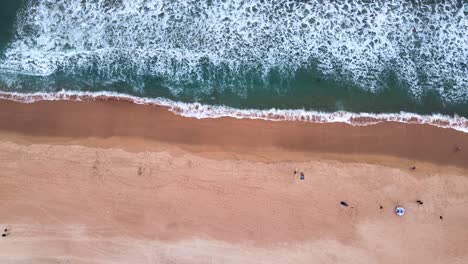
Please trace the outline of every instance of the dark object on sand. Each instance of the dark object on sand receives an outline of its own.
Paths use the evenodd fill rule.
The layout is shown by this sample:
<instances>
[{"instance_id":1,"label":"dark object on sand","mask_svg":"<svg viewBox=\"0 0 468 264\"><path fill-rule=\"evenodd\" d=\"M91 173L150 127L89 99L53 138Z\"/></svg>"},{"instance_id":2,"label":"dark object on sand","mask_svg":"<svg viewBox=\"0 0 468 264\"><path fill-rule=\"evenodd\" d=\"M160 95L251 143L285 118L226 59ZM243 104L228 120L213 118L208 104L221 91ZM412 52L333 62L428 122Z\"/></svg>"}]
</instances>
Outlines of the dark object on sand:
<instances>
[{"instance_id":1,"label":"dark object on sand","mask_svg":"<svg viewBox=\"0 0 468 264\"><path fill-rule=\"evenodd\" d=\"M440 216L440 220L443 220L443 216Z\"/></svg>"},{"instance_id":2,"label":"dark object on sand","mask_svg":"<svg viewBox=\"0 0 468 264\"><path fill-rule=\"evenodd\" d=\"M422 205L424 203L420 200L416 200L416 202L420 205Z\"/></svg>"},{"instance_id":3,"label":"dark object on sand","mask_svg":"<svg viewBox=\"0 0 468 264\"><path fill-rule=\"evenodd\" d=\"M8 228L6 228L5 227L4 232L7 232L8 230Z\"/></svg>"},{"instance_id":4,"label":"dark object on sand","mask_svg":"<svg viewBox=\"0 0 468 264\"><path fill-rule=\"evenodd\" d=\"M304 173L301 173L300 176L300 180L304 180L305 178L305 177Z\"/></svg>"},{"instance_id":5,"label":"dark object on sand","mask_svg":"<svg viewBox=\"0 0 468 264\"><path fill-rule=\"evenodd\" d=\"M6 237L7 235L5 232L3 235L2 233L2 237Z\"/></svg>"},{"instance_id":6,"label":"dark object on sand","mask_svg":"<svg viewBox=\"0 0 468 264\"><path fill-rule=\"evenodd\" d=\"M344 201L342 201L339 203L343 206L347 206L346 207L349 205Z\"/></svg>"},{"instance_id":7,"label":"dark object on sand","mask_svg":"<svg viewBox=\"0 0 468 264\"><path fill-rule=\"evenodd\" d=\"M457 146L456 149L456 151L461 151L463 149L461 147Z\"/></svg>"},{"instance_id":8,"label":"dark object on sand","mask_svg":"<svg viewBox=\"0 0 468 264\"><path fill-rule=\"evenodd\" d=\"M415 170L416 168L416 166L412 166L411 169L411 170Z\"/></svg>"},{"instance_id":9,"label":"dark object on sand","mask_svg":"<svg viewBox=\"0 0 468 264\"><path fill-rule=\"evenodd\" d=\"M382 209L383 209L383 206L381 204L379 208Z\"/></svg>"}]
</instances>

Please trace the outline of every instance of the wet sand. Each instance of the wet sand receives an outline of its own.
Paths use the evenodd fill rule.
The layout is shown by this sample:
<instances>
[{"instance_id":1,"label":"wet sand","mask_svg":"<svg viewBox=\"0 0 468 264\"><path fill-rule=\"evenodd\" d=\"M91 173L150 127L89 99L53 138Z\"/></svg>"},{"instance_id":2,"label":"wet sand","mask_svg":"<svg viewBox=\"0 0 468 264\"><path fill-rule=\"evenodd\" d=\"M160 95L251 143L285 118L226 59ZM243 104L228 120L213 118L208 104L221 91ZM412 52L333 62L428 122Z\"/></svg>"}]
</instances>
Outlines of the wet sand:
<instances>
[{"instance_id":1,"label":"wet sand","mask_svg":"<svg viewBox=\"0 0 468 264\"><path fill-rule=\"evenodd\" d=\"M158 107L138 105L120 101L73 102L39 102L28 105L0 100L0 228L9 228L8 236L0 238L0 263L318 263L466 263L468 239L468 135L461 132L422 125L387 123L365 127L354 127L342 124L317 124L297 122L274 122L226 118L197 120L178 116ZM404 206L408 211L402 218L392 212L396 205ZM350 206L341 206L339 201L346 201ZM299 178L301 172L306 176L302 182Z\"/></svg>"}]
</instances>

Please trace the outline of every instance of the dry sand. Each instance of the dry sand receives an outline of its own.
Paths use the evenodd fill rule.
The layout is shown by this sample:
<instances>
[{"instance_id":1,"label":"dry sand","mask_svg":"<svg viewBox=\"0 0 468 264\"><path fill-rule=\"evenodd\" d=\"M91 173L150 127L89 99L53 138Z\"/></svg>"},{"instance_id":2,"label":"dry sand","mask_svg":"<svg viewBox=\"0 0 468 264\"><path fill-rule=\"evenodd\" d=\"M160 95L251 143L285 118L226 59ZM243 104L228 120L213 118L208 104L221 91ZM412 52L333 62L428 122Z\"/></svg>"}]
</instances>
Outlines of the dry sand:
<instances>
[{"instance_id":1,"label":"dry sand","mask_svg":"<svg viewBox=\"0 0 468 264\"><path fill-rule=\"evenodd\" d=\"M161 108L137 105L126 102L42 102L27 105L0 100L0 229L9 228L8 236L0 238L0 263L468 263L468 142L468 135L451 130L419 125L388 123L367 127L353 127L341 124L318 124L227 119L199 120L179 117ZM398 217L392 212L396 205L403 205L407 210L406 216ZM305 172L305 181L299 180L299 172ZM340 201L346 201L350 207L341 206ZM462 151L455 152L455 146L462 146ZM424 201L423 206L416 203L417 199ZM415 164L416 170L408 169Z\"/></svg>"}]
</instances>

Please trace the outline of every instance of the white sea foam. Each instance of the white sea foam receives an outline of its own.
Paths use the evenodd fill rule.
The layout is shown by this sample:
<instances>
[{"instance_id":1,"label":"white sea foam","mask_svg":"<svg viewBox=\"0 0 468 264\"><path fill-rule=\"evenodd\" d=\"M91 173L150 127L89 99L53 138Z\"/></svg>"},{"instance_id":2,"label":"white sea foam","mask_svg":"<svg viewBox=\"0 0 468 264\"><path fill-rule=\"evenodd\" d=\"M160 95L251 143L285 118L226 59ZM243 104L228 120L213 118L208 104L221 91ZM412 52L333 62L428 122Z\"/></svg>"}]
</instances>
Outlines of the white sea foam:
<instances>
[{"instance_id":1,"label":"white sea foam","mask_svg":"<svg viewBox=\"0 0 468 264\"><path fill-rule=\"evenodd\" d=\"M153 105L165 107L170 111L181 116L200 119L207 118L217 118L228 117L240 119L257 119L273 121L294 121L318 123L344 123L356 126L363 126L372 125L384 122L397 122L411 124L425 124L443 128L452 129L468 133L468 119L460 116L450 116L438 114L428 115L422 115L404 112L379 114L369 113L353 113L341 111L331 113L302 110L290 110L270 109L266 110L250 109L240 109L224 106L218 106L195 103L176 102L165 98L142 98L119 93L109 92L91 92L61 91L54 93L30 93L0 92L0 99L9 100L25 103L31 103L41 101L71 100L75 101L94 100L123 100L132 102L138 104Z\"/></svg>"},{"instance_id":2,"label":"white sea foam","mask_svg":"<svg viewBox=\"0 0 468 264\"><path fill-rule=\"evenodd\" d=\"M379 76L390 69L396 72L400 79L407 84L412 94L417 97L427 90L436 91L445 101L454 102L466 101L468 97L468 19L458 1L443 1L437 4L415 4L405 0L380 1L346 0L274 1L252 0L88 0L84 1L70 0L31 0L17 22L17 36L6 51L4 58L0 63L0 71L47 76L59 71L72 72L79 70L94 69L104 76L125 80L128 70L137 75L157 76L181 82L194 79L206 79L203 64L204 60L219 71L208 73L208 76L220 75L227 79L242 75L242 70L254 68L266 75L272 68L289 73L309 64L313 60L317 60L321 71L326 74L333 74L337 71L364 89L372 91L383 87ZM241 94L245 91L239 86L237 92ZM181 90L173 89L176 95Z\"/></svg>"}]
</instances>

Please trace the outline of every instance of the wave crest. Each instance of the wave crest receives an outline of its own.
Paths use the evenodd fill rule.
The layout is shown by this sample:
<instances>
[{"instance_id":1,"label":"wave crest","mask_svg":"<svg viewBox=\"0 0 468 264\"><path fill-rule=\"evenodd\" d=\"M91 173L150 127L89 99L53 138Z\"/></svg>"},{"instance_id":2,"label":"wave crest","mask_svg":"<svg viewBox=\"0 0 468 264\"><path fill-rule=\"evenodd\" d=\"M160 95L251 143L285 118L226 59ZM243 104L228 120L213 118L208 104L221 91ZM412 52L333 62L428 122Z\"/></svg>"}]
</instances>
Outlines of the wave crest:
<instances>
[{"instance_id":1,"label":"wave crest","mask_svg":"<svg viewBox=\"0 0 468 264\"><path fill-rule=\"evenodd\" d=\"M468 56L468 21L460 1L380 1L317 1L212 0L208 1L192 0L183 1L163 0L129 0L109 1L44 0L30 1L17 23L17 37L6 52L0 68L4 71L33 75L46 76L59 72L91 72L120 81L144 75L157 76L178 84L189 82L201 82L208 91L215 86L220 89L232 85L240 95L245 93L245 88L234 81L245 77L244 85L248 85L252 72L267 81L267 75L273 69L287 76L315 61L322 72L331 75L336 74L348 78L363 89L374 91L385 87L380 77L388 71L394 71L415 97L421 96L426 90L435 91L448 101L464 101L468 96L468 68L466 60ZM175 95L178 89L171 89Z\"/></svg>"}]
</instances>

